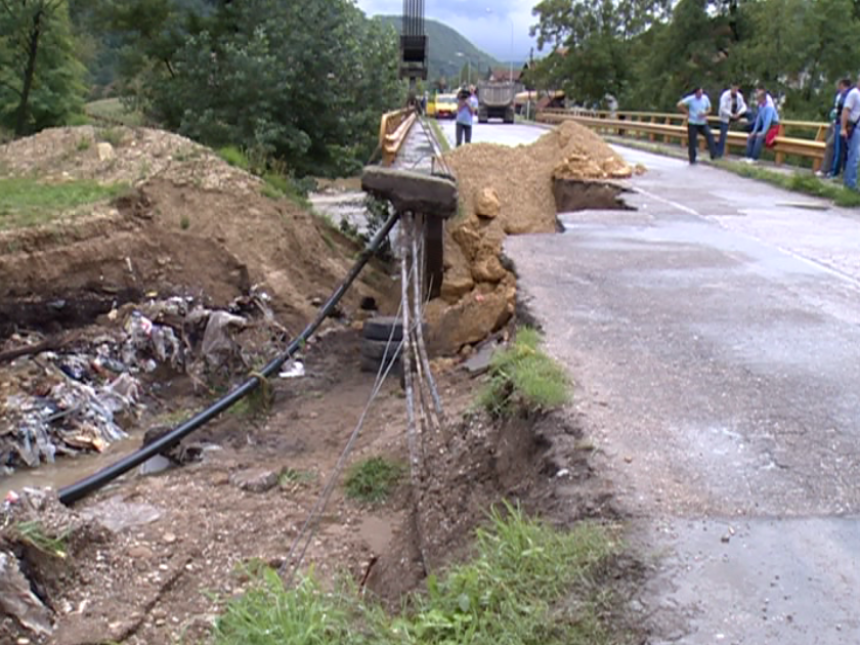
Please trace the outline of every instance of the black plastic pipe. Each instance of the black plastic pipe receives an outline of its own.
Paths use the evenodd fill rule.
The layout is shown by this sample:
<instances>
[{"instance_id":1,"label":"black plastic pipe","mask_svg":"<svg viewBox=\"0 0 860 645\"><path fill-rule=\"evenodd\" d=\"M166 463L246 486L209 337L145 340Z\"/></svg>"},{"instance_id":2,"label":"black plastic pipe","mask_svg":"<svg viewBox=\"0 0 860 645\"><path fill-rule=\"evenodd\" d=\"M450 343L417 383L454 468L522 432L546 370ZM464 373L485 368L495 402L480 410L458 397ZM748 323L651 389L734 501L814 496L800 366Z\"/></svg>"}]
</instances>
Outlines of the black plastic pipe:
<instances>
[{"instance_id":1,"label":"black plastic pipe","mask_svg":"<svg viewBox=\"0 0 860 645\"><path fill-rule=\"evenodd\" d=\"M261 385L261 380L256 376L252 376L231 392L160 438L118 461L83 479L59 490L58 497L63 504L69 505L96 491L111 481L174 445L182 439L218 416ZM260 372L264 378L277 372L304 344L329 315L392 229L400 215L396 211L387 220L362 253L345 278L320 309L317 315L289 345L283 353L268 363Z\"/></svg>"}]
</instances>

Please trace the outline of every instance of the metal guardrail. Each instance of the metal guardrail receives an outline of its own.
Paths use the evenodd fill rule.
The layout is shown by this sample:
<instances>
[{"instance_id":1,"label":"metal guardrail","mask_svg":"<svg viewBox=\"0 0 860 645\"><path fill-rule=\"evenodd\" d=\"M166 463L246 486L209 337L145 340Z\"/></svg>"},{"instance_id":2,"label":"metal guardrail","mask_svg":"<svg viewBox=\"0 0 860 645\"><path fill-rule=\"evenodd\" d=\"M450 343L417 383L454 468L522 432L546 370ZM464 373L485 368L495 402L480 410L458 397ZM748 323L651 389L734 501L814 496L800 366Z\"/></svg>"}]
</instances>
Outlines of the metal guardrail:
<instances>
[{"instance_id":1,"label":"metal guardrail","mask_svg":"<svg viewBox=\"0 0 860 645\"><path fill-rule=\"evenodd\" d=\"M608 132L624 136L629 133L647 136L648 141L655 142L660 138L666 143L677 141L683 146L687 145L687 135L686 120L683 114L644 112L622 112L552 109L539 111L535 119L539 122L555 124L568 120L572 120L602 132ZM820 168L825 152L825 139L829 123L794 121L784 121L779 123L779 130L773 148L776 165L783 165L787 156L811 159L814 171ZM747 133L730 130L727 137L727 147L746 148ZM810 135L810 138L787 136L793 133ZM719 117L709 117L709 122L719 124ZM700 145L704 150L706 142L700 137Z\"/></svg>"},{"instance_id":2,"label":"metal guardrail","mask_svg":"<svg viewBox=\"0 0 860 645\"><path fill-rule=\"evenodd\" d=\"M379 147L382 153L382 166L390 166L393 162L417 117L415 110L411 108L405 108L383 114L381 119L379 137Z\"/></svg>"}]
</instances>

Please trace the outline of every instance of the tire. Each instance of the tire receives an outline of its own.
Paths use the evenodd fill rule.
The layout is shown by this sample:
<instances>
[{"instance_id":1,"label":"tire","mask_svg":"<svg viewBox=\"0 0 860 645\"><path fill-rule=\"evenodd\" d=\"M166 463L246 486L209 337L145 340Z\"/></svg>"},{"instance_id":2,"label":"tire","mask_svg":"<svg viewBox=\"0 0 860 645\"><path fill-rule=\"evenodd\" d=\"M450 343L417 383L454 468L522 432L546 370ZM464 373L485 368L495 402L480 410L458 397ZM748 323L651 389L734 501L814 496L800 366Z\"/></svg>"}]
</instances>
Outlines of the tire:
<instances>
[{"instance_id":1,"label":"tire","mask_svg":"<svg viewBox=\"0 0 860 645\"><path fill-rule=\"evenodd\" d=\"M363 327L363 338L374 341L388 341L389 338L396 341L400 341L403 337L403 333L402 320L396 318L392 316L378 316L366 320Z\"/></svg>"},{"instance_id":2,"label":"tire","mask_svg":"<svg viewBox=\"0 0 860 645\"><path fill-rule=\"evenodd\" d=\"M366 339L362 339L360 347L360 352L362 357L374 359L378 362L382 360L386 355L390 358L397 350L400 340L393 340L390 344L386 341L378 341Z\"/></svg>"}]
</instances>

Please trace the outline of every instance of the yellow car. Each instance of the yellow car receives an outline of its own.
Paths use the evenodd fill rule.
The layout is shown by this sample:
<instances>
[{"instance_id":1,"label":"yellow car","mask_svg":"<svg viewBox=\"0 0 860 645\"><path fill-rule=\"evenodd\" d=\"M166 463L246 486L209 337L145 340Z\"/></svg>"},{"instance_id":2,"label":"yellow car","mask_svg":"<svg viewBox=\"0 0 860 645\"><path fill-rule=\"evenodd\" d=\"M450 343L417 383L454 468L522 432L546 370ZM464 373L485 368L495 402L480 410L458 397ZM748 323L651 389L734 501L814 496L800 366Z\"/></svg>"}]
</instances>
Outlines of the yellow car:
<instances>
[{"instance_id":1,"label":"yellow car","mask_svg":"<svg viewBox=\"0 0 860 645\"><path fill-rule=\"evenodd\" d=\"M457 99L456 94L440 94L436 96L435 103L435 115L437 119L446 118L455 118L457 110Z\"/></svg>"}]
</instances>

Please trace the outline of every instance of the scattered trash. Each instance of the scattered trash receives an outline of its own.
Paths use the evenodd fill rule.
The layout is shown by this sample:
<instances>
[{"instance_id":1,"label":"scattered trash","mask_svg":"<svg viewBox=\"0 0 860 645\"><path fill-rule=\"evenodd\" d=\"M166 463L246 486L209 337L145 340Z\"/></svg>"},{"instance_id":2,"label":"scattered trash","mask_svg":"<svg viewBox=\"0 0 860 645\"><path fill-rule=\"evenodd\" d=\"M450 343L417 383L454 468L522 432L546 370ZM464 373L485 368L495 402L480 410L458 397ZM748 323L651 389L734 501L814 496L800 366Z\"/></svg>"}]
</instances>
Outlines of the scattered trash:
<instances>
[{"instance_id":1,"label":"scattered trash","mask_svg":"<svg viewBox=\"0 0 860 645\"><path fill-rule=\"evenodd\" d=\"M52 633L51 612L31 590L30 581L22 574L17 558L11 553L0 551L0 613L10 616L15 618L21 626L35 633L46 635Z\"/></svg>"},{"instance_id":2,"label":"scattered trash","mask_svg":"<svg viewBox=\"0 0 860 645\"><path fill-rule=\"evenodd\" d=\"M68 455L83 451L103 451L109 443L126 437L126 429L147 409L143 402L149 385L146 376L162 368L191 375L196 383L218 369L230 379L234 371L243 375L255 356L247 354L235 336L252 326L251 320L256 317L266 346L258 349L269 356L281 350L289 335L274 319L268 294L255 288L247 295L233 300L228 311L207 309L189 297L171 297L112 310L107 318L115 323L99 330L95 336L82 333L59 343L36 334L16 334L0 345L0 356L12 346L11 357L0 370L0 476L22 466L35 468L44 463L52 463L58 455ZM304 375L302 363L294 363L288 379Z\"/></svg>"},{"instance_id":3,"label":"scattered trash","mask_svg":"<svg viewBox=\"0 0 860 645\"><path fill-rule=\"evenodd\" d=\"M292 378L299 378L305 376L305 370L304 365L301 361L293 360L288 362L279 374L279 377L287 379Z\"/></svg>"}]
</instances>

